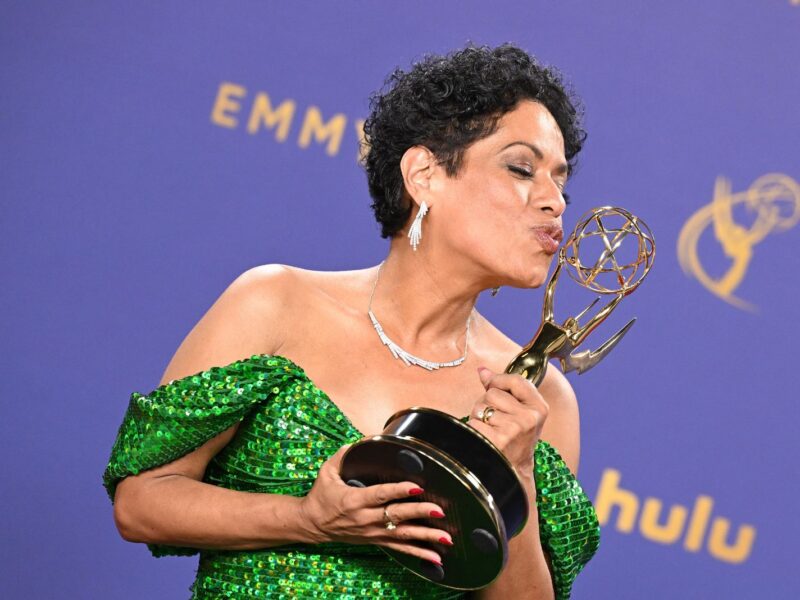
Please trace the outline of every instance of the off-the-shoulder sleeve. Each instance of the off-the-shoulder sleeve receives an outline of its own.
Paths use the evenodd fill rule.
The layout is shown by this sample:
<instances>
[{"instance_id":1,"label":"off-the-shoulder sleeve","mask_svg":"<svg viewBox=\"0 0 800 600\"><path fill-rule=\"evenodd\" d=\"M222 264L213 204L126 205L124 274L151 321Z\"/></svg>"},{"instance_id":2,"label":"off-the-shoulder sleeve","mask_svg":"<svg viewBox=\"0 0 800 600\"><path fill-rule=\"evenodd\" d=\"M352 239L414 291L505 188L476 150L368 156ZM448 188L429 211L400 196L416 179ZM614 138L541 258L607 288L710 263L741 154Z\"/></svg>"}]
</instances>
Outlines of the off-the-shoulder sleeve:
<instances>
[{"instance_id":1,"label":"off-the-shoulder sleeve","mask_svg":"<svg viewBox=\"0 0 800 600\"><path fill-rule=\"evenodd\" d=\"M600 531L595 509L564 461L555 449L544 440L540 440L535 450L534 478L537 491L537 504L541 544L550 556L553 573L556 600L566 600L570 598L572 585L577 575L594 554L599 546Z\"/></svg>"},{"instance_id":2,"label":"off-the-shoulder sleeve","mask_svg":"<svg viewBox=\"0 0 800 600\"><path fill-rule=\"evenodd\" d=\"M216 435L238 422L257 404L267 400L285 379L292 376L288 361L277 356L256 355L224 366L214 367L160 386L147 395L133 393L111 451L111 455L103 476L103 483L113 503L118 482L128 476L172 461L194 450ZM184 555L196 554L196 549L149 545L150 550L157 556L169 554Z\"/></svg>"}]
</instances>

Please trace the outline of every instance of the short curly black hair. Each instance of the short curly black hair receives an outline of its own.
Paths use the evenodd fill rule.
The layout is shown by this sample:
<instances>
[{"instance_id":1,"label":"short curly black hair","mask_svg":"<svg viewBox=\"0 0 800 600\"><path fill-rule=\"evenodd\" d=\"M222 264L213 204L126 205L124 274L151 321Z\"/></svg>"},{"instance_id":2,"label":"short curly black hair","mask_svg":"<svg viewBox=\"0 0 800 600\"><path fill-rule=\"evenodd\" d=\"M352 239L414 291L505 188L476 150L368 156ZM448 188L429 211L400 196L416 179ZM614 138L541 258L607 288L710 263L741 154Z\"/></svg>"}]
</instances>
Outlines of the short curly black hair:
<instances>
[{"instance_id":1,"label":"short curly black hair","mask_svg":"<svg viewBox=\"0 0 800 600\"><path fill-rule=\"evenodd\" d=\"M459 173L465 151L471 144L492 134L502 116L515 108L520 100L531 99L540 102L552 114L564 138L566 158L572 172L586 136L582 123L582 103L563 82L561 74L554 68L542 66L537 59L515 45L508 43L495 47L470 45L446 55L427 55L407 71L396 69L387 78L382 89L370 96L370 114L364 124L365 168L374 212L384 238L394 236L404 227L411 213L411 204L406 197L399 161L407 149L420 144L431 150L448 175L454 177Z\"/></svg>"}]
</instances>

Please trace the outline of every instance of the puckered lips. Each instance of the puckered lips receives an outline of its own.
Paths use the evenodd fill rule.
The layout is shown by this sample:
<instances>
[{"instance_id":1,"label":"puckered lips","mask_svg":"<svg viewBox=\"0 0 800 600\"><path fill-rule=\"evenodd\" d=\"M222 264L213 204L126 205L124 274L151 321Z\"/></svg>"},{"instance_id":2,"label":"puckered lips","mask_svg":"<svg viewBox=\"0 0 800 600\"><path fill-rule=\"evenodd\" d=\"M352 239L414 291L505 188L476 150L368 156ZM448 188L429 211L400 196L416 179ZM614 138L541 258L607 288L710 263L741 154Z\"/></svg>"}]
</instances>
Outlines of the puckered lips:
<instances>
[{"instance_id":1,"label":"puckered lips","mask_svg":"<svg viewBox=\"0 0 800 600\"><path fill-rule=\"evenodd\" d=\"M533 226L532 229L534 235L544 251L549 254L554 254L557 252L559 245L563 238L563 228L557 223L541 223Z\"/></svg>"}]
</instances>

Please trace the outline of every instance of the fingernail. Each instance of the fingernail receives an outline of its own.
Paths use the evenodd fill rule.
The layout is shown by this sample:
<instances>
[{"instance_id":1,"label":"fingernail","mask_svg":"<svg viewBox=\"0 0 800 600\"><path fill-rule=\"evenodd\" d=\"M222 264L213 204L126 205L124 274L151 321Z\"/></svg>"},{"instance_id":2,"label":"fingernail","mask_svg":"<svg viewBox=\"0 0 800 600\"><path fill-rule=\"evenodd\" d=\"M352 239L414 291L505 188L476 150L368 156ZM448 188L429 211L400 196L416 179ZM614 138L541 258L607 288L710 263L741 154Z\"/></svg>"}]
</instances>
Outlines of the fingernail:
<instances>
[{"instance_id":1,"label":"fingernail","mask_svg":"<svg viewBox=\"0 0 800 600\"><path fill-rule=\"evenodd\" d=\"M453 546L454 545L452 541L444 537L440 537L442 538L439 538L439 542L446 545L451 546Z\"/></svg>"},{"instance_id":2,"label":"fingernail","mask_svg":"<svg viewBox=\"0 0 800 600\"><path fill-rule=\"evenodd\" d=\"M427 559L431 562L441 567L443 566L442 562L438 560L434 559Z\"/></svg>"},{"instance_id":3,"label":"fingernail","mask_svg":"<svg viewBox=\"0 0 800 600\"><path fill-rule=\"evenodd\" d=\"M420 495L424 493L424 490L420 488L413 488L408 491L409 495Z\"/></svg>"},{"instance_id":4,"label":"fingernail","mask_svg":"<svg viewBox=\"0 0 800 600\"><path fill-rule=\"evenodd\" d=\"M438 518L444 518L445 516L442 512L435 510L433 510L429 513L431 517Z\"/></svg>"}]
</instances>

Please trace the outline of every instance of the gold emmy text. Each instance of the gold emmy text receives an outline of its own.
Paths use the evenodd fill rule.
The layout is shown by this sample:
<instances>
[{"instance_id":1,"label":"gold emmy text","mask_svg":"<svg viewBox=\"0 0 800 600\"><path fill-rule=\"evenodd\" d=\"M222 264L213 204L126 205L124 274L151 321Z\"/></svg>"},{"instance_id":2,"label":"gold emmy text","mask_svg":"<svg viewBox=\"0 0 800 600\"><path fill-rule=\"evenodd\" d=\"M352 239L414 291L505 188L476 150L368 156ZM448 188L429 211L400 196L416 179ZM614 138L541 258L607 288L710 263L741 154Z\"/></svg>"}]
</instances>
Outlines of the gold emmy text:
<instances>
[{"instance_id":1,"label":"gold emmy text","mask_svg":"<svg viewBox=\"0 0 800 600\"><path fill-rule=\"evenodd\" d=\"M228 82L224 82L219 85L210 116L212 124L222 127L233 129L243 126L249 134L254 135L270 130L274 131L274 139L282 143L287 141L294 125L296 133L296 144L304 150L313 143L321 145L328 156L336 156L340 151L342 140L347 131L351 131L356 137L360 149L363 138L363 119L353 119L340 112L326 118L320 108L313 105L306 107L301 117L297 118L297 102L292 99L284 99L276 106L266 91L260 91L250 94L244 86ZM348 121L352 123L351 129L347 127Z\"/></svg>"}]
</instances>

